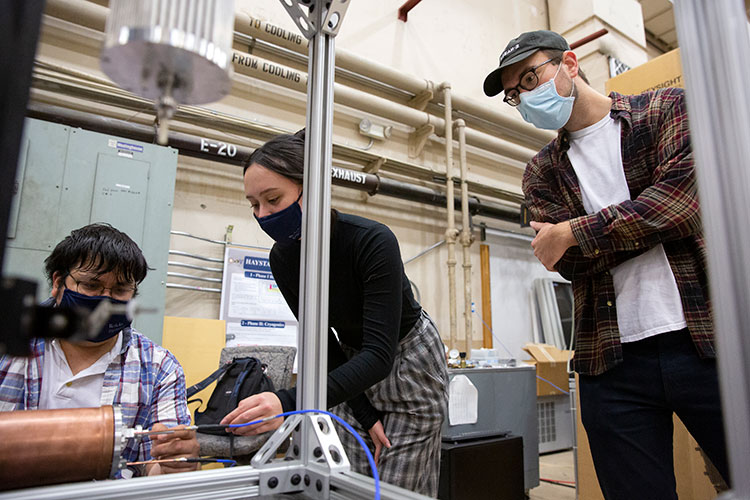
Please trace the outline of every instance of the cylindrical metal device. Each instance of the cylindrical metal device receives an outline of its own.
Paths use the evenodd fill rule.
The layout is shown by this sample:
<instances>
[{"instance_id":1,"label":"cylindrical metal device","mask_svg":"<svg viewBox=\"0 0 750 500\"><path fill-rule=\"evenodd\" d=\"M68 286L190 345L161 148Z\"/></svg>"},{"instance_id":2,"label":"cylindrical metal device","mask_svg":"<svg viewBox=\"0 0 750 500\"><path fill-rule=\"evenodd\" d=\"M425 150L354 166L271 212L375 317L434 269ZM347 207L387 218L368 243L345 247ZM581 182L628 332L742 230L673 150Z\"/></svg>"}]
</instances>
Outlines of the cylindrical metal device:
<instances>
[{"instance_id":1,"label":"cylindrical metal device","mask_svg":"<svg viewBox=\"0 0 750 500\"><path fill-rule=\"evenodd\" d=\"M121 466L120 460L122 423L120 409L111 405L97 408L0 412L0 490L95 479L106 479L115 473Z\"/></svg>"},{"instance_id":2,"label":"cylindrical metal device","mask_svg":"<svg viewBox=\"0 0 750 500\"><path fill-rule=\"evenodd\" d=\"M110 9L106 24L105 45L101 54L102 70L119 86L138 95L155 100L161 128L165 129L178 104L201 104L215 101L229 93L234 22L234 0L109 0Z\"/></svg>"}]
</instances>

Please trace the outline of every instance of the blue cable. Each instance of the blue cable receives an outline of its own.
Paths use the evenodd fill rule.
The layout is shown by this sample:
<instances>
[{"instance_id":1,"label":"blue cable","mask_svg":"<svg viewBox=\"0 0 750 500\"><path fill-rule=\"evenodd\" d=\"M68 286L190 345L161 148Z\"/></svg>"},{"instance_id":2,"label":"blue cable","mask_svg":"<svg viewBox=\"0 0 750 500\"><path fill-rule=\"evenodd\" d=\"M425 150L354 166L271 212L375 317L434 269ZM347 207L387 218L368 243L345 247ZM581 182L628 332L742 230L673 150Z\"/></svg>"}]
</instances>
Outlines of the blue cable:
<instances>
[{"instance_id":1,"label":"blue cable","mask_svg":"<svg viewBox=\"0 0 750 500\"><path fill-rule=\"evenodd\" d=\"M472 310L479 318L485 326L491 333L492 337L500 343L500 344L513 359L514 355L496 335L491 327L487 324L479 313L476 312L476 310Z\"/></svg>"},{"instance_id":2,"label":"blue cable","mask_svg":"<svg viewBox=\"0 0 750 500\"><path fill-rule=\"evenodd\" d=\"M233 467L237 465L237 463L235 460L225 459L214 459L213 461L217 463L228 464L229 464L229 467Z\"/></svg>"},{"instance_id":3,"label":"blue cable","mask_svg":"<svg viewBox=\"0 0 750 500\"><path fill-rule=\"evenodd\" d=\"M329 416L334 419L356 438L366 455L372 472L375 485L375 500L380 500L380 480L373 456L365 442L356 430L349 424L338 416L330 412L322 410L296 410L278 414L273 417L253 421L241 424L233 424L226 426L229 428L236 428L259 424L271 419L288 416L296 414L303 414L307 413L324 414Z\"/></svg>"},{"instance_id":4,"label":"blue cable","mask_svg":"<svg viewBox=\"0 0 750 500\"><path fill-rule=\"evenodd\" d=\"M571 394L569 392L564 390L556 385L550 381L538 375L536 375L537 378L547 383L558 390L564 394L569 395Z\"/></svg>"}]
</instances>

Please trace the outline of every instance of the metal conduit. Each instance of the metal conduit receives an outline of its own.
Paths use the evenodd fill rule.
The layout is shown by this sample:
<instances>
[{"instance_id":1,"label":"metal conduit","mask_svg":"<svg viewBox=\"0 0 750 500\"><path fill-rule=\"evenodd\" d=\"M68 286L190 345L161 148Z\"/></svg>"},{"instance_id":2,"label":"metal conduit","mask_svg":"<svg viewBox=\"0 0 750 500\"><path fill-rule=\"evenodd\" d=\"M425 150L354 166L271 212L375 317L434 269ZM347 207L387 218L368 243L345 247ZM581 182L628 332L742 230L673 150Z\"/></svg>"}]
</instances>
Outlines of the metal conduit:
<instances>
[{"instance_id":1,"label":"metal conduit","mask_svg":"<svg viewBox=\"0 0 750 500\"><path fill-rule=\"evenodd\" d=\"M167 276L170 276L179 278L192 279L196 280L212 282L221 283L223 279L219 278L215 278L205 277L194 275L184 273L170 272L167 272Z\"/></svg>"},{"instance_id":2,"label":"metal conduit","mask_svg":"<svg viewBox=\"0 0 750 500\"><path fill-rule=\"evenodd\" d=\"M414 256L408 259L404 260L404 265L405 265L425 255L431 251L437 248L446 243L444 239L437 242L425 249L420 252Z\"/></svg>"},{"instance_id":3,"label":"metal conduit","mask_svg":"<svg viewBox=\"0 0 750 500\"><path fill-rule=\"evenodd\" d=\"M468 167L466 155L466 127L463 119L459 119L454 122L458 132L461 191L461 200L462 228L459 239L462 246L463 254L464 300L464 339L465 343L464 352L470 352L472 341L472 267L471 259L470 248L474 240L471 230L468 197L467 175L468 171Z\"/></svg>"},{"instance_id":4,"label":"metal conduit","mask_svg":"<svg viewBox=\"0 0 750 500\"><path fill-rule=\"evenodd\" d=\"M455 250L458 232L455 226L455 203L448 202L451 198L455 199L454 190L453 167L452 109L452 96L450 83L446 82L440 85L443 92L445 116L445 121L448 125L445 130L446 181L446 206L447 226L445 232L448 253L446 264L448 273L449 317L449 348L457 348L458 334L456 311L456 255Z\"/></svg>"},{"instance_id":5,"label":"metal conduit","mask_svg":"<svg viewBox=\"0 0 750 500\"><path fill-rule=\"evenodd\" d=\"M169 250L168 253L170 255L176 255L211 262L223 263L223 259L213 258L176 250Z\"/></svg>"},{"instance_id":6,"label":"metal conduit","mask_svg":"<svg viewBox=\"0 0 750 500\"><path fill-rule=\"evenodd\" d=\"M262 247L255 245L248 245L236 243L229 241L216 240L194 235L186 232L173 230L169 232L172 235L182 236L224 246L240 247L268 251L271 249L267 247ZM207 139L203 138L199 138L206 142ZM211 157L207 159L215 159L215 157ZM195 136L187 136L192 137L194 141ZM203 147L204 143L202 142L201 146ZM235 162L226 162L230 164ZM225 156L220 154L217 156Z\"/></svg>"},{"instance_id":7,"label":"metal conduit","mask_svg":"<svg viewBox=\"0 0 750 500\"><path fill-rule=\"evenodd\" d=\"M220 268L211 268L203 266L199 266L180 262L174 261L168 261L168 266L182 267L191 269L204 271L211 272L222 273L224 269Z\"/></svg>"},{"instance_id":8,"label":"metal conduit","mask_svg":"<svg viewBox=\"0 0 750 500\"><path fill-rule=\"evenodd\" d=\"M36 103L30 103L26 114L31 117L82 128L102 133L110 134L151 143L155 141L155 131L153 127L51 105ZM336 185L364 191L371 195L379 194L435 206L445 206L447 197L443 192L429 187L414 185L365 173L334 166L332 173L332 182ZM236 156L230 157L220 154L218 148L210 146L208 139L178 132L170 131L167 145L178 149L183 155L235 165L242 165L252 152L252 148L236 145ZM474 197L469 200L469 210L473 214L518 223L520 216L518 210L495 202L480 200ZM455 204L460 206L460 199L454 196ZM217 258L214 262L224 262ZM188 256L199 258L190 254Z\"/></svg>"},{"instance_id":9,"label":"metal conduit","mask_svg":"<svg viewBox=\"0 0 750 500\"><path fill-rule=\"evenodd\" d=\"M199 291L215 293L221 293L221 289L216 288L195 286L190 285L186 285L171 283L167 283L165 288L173 288L187 290Z\"/></svg>"},{"instance_id":10,"label":"metal conduit","mask_svg":"<svg viewBox=\"0 0 750 500\"><path fill-rule=\"evenodd\" d=\"M379 115L418 128L426 124L434 125L436 135L444 135L445 123L443 119L422 111L339 84L334 84L334 102ZM234 50L232 61L236 72L305 93L307 85L307 74L274 62ZM46 11L49 15L100 31L104 29L108 8L83 0L48 0ZM307 40L300 35L246 16L237 15L234 29L239 26L242 33L282 45L298 52L307 52ZM536 151L469 128L466 132L468 143L524 163L531 159ZM506 128L515 137L540 137L532 146L537 147L549 141L551 136L532 127L507 116L497 113L487 115L487 106L463 100L468 106L465 110L471 113L484 110L483 118ZM381 66L349 53L340 58L337 50L337 60L343 67L376 79L385 66ZM398 83L405 83L409 77L385 83L412 91ZM428 89L434 85L426 80L416 79L423 82L422 86ZM378 70L365 73L361 71L371 66ZM403 74L388 67L388 73ZM341 61L351 62L351 67Z\"/></svg>"},{"instance_id":11,"label":"metal conduit","mask_svg":"<svg viewBox=\"0 0 750 500\"><path fill-rule=\"evenodd\" d=\"M223 246L227 244L227 241L216 240L208 238L197 236L186 232L180 231L175 231L173 230L169 232L172 235L182 236L203 241ZM187 134L182 134L185 135Z\"/></svg>"}]
</instances>

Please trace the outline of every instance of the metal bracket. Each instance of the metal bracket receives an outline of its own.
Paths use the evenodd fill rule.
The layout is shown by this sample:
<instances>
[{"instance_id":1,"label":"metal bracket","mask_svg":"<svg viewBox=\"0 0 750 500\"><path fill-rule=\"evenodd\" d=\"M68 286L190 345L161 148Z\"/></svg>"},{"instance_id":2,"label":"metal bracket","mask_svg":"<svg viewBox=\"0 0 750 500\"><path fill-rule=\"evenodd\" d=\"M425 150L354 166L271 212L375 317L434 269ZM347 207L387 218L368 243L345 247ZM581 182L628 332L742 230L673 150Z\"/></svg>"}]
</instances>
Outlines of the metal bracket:
<instances>
[{"instance_id":1,"label":"metal bracket","mask_svg":"<svg viewBox=\"0 0 750 500\"><path fill-rule=\"evenodd\" d=\"M415 158L420 156L426 144L427 140L435 131L435 126L429 123L426 123L418 128L409 135L409 158Z\"/></svg>"},{"instance_id":2,"label":"metal bracket","mask_svg":"<svg viewBox=\"0 0 750 500\"><path fill-rule=\"evenodd\" d=\"M312 39L318 31L325 33L332 36L336 36L341 25L349 4L350 0L279 0L305 37L308 39ZM312 10L318 6L325 7L327 11L321 27L317 26L316 16L312 15ZM307 12L301 6L307 7Z\"/></svg>"},{"instance_id":3,"label":"metal bracket","mask_svg":"<svg viewBox=\"0 0 750 500\"><path fill-rule=\"evenodd\" d=\"M368 174L372 174L378 176L379 169L387 162L387 158L383 157L380 157L370 162L364 166L364 172ZM360 197L363 202L367 202L372 196L376 195L379 189L379 181L374 189L370 191L360 193Z\"/></svg>"},{"instance_id":4,"label":"metal bracket","mask_svg":"<svg viewBox=\"0 0 750 500\"><path fill-rule=\"evenodd\" d=\"M364 171L369 174L378 174L379 170L387 161L387 157L380 157L370 162L364 166Z\"/></svg>"},{"instance_id":5,"label":"metal bracket","mask_svg":"<svg viewBox=\"0 0 750 500\"><path fill-rule=\"evenodd\" d=\"M306 2L298 0L279 0L302 33L307 39L311 39L315 35L316 31L311 21L309 14L302 9L301 4L308 6L310 4L310 0Z\"/></svg>"},{"instance_id":6,"label":"metal bracket","mask_svg":"<svg viewBox=\"0 0 750 500\"><path fill-rule=\"evenodd\" d=\"M330 3L327 14L322 27L322 31L332 36L336 36L342 23L343 18L350 3L350 0L332 0Z\"/></svg>"},{"instance_id":7,"label":"metal bracket","mask_svg":"<svg viewBox=\"0 0 750 500\"><path fill-rule=\"evenodd\" d=\"M350 471L350 463L331 419L328 415L298 414L288 417L282 425L261 448L251 460L251 464L260 474L260 482L259 486L261 495L303 491L317 498L328 498L330 473ZM283 460L275 460L279 449L291 437L291 443ZM307 428L308 443L301 443L303 427ZM285 464L289 466L289 470L280 475L278 467ZM320 467L320 472L313 471L311 466Z\"/></svg>"},{"instance_id":8,"label":"metal bracket","mask_svg":"<svg viewBox=\"0 0 750 500\"><path fill-rule=\"evenodd\" d=\"M409 100L407 104L412 107L421 111L424 111L428 104L434 97L434 85L432 82L428 82L427 88L422 91Z\"/></svg>"}]
</instances>

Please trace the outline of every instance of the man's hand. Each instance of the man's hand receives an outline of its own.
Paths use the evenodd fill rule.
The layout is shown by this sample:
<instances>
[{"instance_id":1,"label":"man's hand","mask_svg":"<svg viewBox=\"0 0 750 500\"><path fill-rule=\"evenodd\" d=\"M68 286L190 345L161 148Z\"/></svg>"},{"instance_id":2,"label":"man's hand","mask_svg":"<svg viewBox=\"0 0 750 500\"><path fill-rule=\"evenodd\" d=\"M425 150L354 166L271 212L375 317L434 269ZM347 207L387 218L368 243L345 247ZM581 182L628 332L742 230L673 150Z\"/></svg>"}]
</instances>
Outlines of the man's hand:
<instances>
[{"instance_id":1,"label":"man's hand","mask_svg":"<svg viewBox=\"0 0 750 500\"><path fill-rule=\"evenodd\" d=\"M237 408L225 416L220 423L225 425L240 424L277 415L283 411L281 403L278 397L272 392L264 392L246 398L240 402ZM254 435L277 429L283 422L283 418L277 418L266 422L250 426L228 429L227 430L237 435L245 436Z\"/></svg>"},{"instance_id":2,"label":"man's hand","mask_svg":"<svg viewBox=\"0 0 750 500\"><path fill-rule=\"evenodd\" d=\"M567 249L577 244L568 220L557 224L543 223L533 221L529 224L538 233L530 245L534 250L534 254L545 267L548 271L555 271L554 266L562 257Z\"/></svg>"},{"instance_id":3,"label":"man's hand","mask_svg":"<svg viewBox=\"0 0 750 500\"><path fill-rule=\"evenodd\" d=\"M195 431L187 430L183 430L175 433L154 435L150 437L152 442L151 455L155 459L171 459L183 457L195 458L199 456L199 446L196 438ZM148 475L173 473L197 470L201 465L196 463L174 462L172 463L164 463L151 465L147 472ZM159 431L168 430L166 426L160 423L155 423L151 429L153 431ZM185 425L181 425L168 429L175 430L183 429Z\"/></svg>"},{"instance_id":4,"label":"man's hand","mask_svg":"<svg viewBox=\"0 0 750 500\"><path fill-rule=\"evenodd\" d=\"M379 419L368 432L372 440L375 445L375 449L374 460L376 465L378 465L380 455L383 445L387 448L391 448L391 444L384 432L384 428L382 423Z\"/></svg>"}]
</instances>

